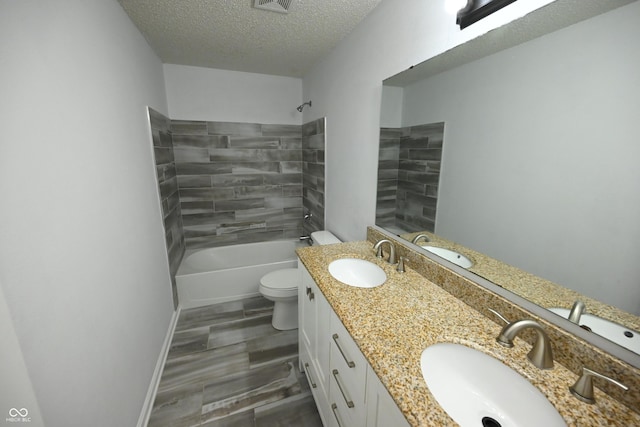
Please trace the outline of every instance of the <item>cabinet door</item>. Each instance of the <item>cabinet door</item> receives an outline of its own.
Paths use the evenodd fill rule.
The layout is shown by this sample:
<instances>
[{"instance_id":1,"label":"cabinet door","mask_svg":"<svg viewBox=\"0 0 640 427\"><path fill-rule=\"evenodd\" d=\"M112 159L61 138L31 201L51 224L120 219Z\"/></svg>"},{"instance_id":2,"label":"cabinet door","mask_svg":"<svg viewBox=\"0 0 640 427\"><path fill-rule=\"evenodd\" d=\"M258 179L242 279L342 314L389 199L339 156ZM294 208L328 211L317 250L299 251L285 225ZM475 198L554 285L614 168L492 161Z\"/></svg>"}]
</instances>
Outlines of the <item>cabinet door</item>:
<instances>
[{"instance_id":1,"label":"cabinet door","mask_svg":"<svg viewBox=\"0 0 640 427\"><path fill-rule=\"evenodd\" d=\"M329 387L329 378L328 380L330 357L329 335L331 307L302 263L299 260L299 268L302 273L302 279L298 294L299 326L299 338L300 368L306 374L312 390L316 404L325 425L331 417L328 401Z\"/></svg>"},{"instance_id":2,"label":"cabinet door","mask_svg":"<svg viewBox=\"0 0 640 427\"><path fill-rule=\"evenodd\" d=\"M326 396L328 396L329 390L329 382L330 360L331 349L330 345L331 327L330 322L332 309L328 302L324 297L322 293L315 284L316 288L316 338L314 362L318 371L318 380Z\"/></svg>"},{"instance_id":3,"label":"cabinet door","mask_svg":"<svg viewBox=\"0 0 640 427\"><path fill-rule=\"evenodd\" d=\"M332 416L329 409L329 405L327 395L325 391L321 386L317 379L318 377L318 372L309 358L308 354L304 354L300 353L300 362L304 370L304 372L308 382L321 419L324 426L330 425Z\"/></svg>"},{"instance_id":4,"label":"cabinet door","mask_svg":"<svg viewBox=\"0 0 640 427\"><path fill-rule=\"evenodd\" d=\"M310 358L313 359L316 351L316 307L315 294L317 293L315 283L302 263L298 259L298 267L301 271L302 278L300 287L298 291L299 335L300 352L303 346L307 348Z\"/></svg>"},{"instance_id":5,"label":"cabinet door","mask_svg":"<svg viewBox=\"0 0 640 427\"><path fill-rule=\"evenodd\" d=\"M368 366L367 373L367 406L367 416L366 427L404 427L409 425L406 419L391 397L386 389L370 366Z\"/></svg>"}]
</instances>

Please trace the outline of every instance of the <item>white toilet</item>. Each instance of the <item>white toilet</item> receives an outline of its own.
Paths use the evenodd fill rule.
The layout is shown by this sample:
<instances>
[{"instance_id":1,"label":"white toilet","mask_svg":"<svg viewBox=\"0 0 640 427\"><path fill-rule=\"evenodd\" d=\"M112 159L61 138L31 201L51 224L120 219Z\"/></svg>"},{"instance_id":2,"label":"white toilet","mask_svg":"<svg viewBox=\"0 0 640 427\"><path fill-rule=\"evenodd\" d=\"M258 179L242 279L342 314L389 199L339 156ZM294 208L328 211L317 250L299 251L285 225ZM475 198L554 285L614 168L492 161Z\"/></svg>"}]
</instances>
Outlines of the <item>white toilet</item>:
<instances>
[{"instance_id":1,"label":"white toilet","mask_svg":"<svg viewBox=\"0 0 640 427\"><path fill-rule=\"evenodd\" d=\"M300 271L296 268L288 268L269 272L260 279L259 291L265 298L274 302L272 325L275 329L282 330L289 330L298 328L298 315L297 310L298 304L297 295L302 276ZM332 244L342 242L329 231L317 231L310 234L313 242L313 246Z\"/></svg>"}]
</instances>

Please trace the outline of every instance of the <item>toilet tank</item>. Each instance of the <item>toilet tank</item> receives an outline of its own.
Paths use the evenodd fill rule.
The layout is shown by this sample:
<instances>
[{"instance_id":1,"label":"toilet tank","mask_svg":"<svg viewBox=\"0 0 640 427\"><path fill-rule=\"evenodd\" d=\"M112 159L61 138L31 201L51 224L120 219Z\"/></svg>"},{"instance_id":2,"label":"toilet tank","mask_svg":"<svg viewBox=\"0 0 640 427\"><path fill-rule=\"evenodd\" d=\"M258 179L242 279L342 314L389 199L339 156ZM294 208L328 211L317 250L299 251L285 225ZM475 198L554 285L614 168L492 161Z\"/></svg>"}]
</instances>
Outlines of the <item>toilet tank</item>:
<instances>
[{"instance_id":1,"label":"toilet tank","mask_svg":"<svg viewBox=\"0 0 640 427\"><path fill-rule=\"evenodd\" d=\"M339 239L329 231L324 230L322 231L318 231L311 233L311 238L313 242L313 246L325 245L337 243L342 243Z\"/></svg>"}]
</instances>

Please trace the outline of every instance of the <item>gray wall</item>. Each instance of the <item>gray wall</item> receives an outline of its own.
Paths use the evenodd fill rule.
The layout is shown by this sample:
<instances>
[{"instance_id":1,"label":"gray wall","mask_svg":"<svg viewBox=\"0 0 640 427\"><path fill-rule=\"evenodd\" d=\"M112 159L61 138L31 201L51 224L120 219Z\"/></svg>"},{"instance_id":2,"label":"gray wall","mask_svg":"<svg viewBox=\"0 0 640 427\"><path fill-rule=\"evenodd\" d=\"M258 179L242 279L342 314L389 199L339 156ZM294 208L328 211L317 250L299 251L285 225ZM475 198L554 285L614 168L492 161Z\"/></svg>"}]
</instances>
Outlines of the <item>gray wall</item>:
<instances>
[{"instance_id":1,"label":"gray wall","mask_svg":"<svg viewBox=\"0 0 640 427\"><path fill-rule=\"evenodd\" d=\"M19 347L2 339L1 363L24 360L42 418L28 400L0 400L0 419L7 418L10 407L26 407L33 416L32 425L61 426L82 425L101 426L136 426L173 313L169 272L147 115L147 105L166 114L167 108L161 62L117 2L73 0L53 1L0 1L0 129L0 193L3 197L0 212L0 284L9 312L0 321L14 323L0 328L2 334L13 326ZM2 377L0 388L12 386Z\"/></svg>"}]
</instances>

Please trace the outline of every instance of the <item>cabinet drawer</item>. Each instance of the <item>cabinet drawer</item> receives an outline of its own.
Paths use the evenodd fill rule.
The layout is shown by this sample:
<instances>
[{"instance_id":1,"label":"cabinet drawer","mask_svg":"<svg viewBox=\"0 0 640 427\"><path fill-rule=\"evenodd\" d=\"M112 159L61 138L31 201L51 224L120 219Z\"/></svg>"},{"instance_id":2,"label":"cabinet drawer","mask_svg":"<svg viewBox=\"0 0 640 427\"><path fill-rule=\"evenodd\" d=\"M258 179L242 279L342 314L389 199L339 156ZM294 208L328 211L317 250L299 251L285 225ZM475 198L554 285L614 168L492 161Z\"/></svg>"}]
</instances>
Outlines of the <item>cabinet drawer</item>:
<instances>
[{"instance_id":1,"label":"cabinet drawer","mask_svg":"<svg viewBox=\"0 0 640 427\"><path fill-rule=\"evenodd\" d=\"M352 427L351 422L343 408L336 403L330 400L329 405L329 422L325 424L325 427Z\"/></svg>"},{"instance_id":2,"label":"cabinet drawer","mask_svg":"<svg viewBox=\"0 0 640 427\"><path fill-rule=\"evenodd\" d=\"M357 400L351 393L350 388L354 388L352 384L346 384L340 376L339 370L333 370L330 379L330 394L329 403L331 411L332 421L332 425L340 425L343 427L365 427L367 411L366 410L364 399Z\"/></svg>"},{"instance_id":3,"label":"cabinet drawer","mask_svg":"<svg viewBox=\"0 0 640 427\"><path fill-rule=\"evenodd\" d=\"M331 357L329 374L330 394L330 404L337 406L332 410L337 413L337 417L349 427L364 426L366 418L365 396L367 368L368 364L357 346L336 314L332 311L330 333Z\"/></svg>"},{"instance_id":4,"label":"cabinet drawer","mask_svg":"<svg viewBox=\"0 0 640 427\"><path fill-rule=\"evenodd\" d=\"M364 402L367 370L368 365L362 353L345 328L334 313L331 319L331 372L337 368L340 377L347 386L349 392L354 400L358 402Z\"/></svg>"}]
</instances>

